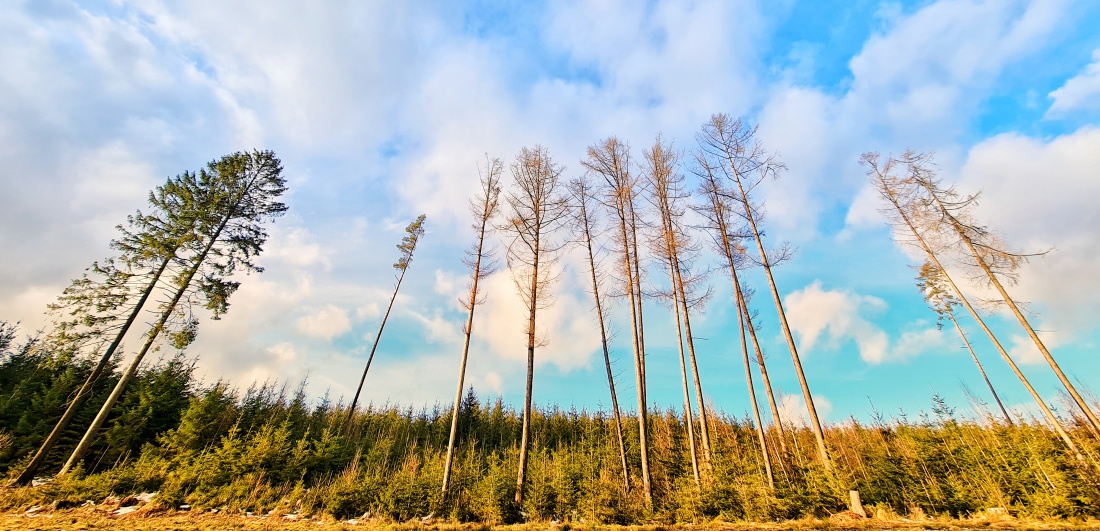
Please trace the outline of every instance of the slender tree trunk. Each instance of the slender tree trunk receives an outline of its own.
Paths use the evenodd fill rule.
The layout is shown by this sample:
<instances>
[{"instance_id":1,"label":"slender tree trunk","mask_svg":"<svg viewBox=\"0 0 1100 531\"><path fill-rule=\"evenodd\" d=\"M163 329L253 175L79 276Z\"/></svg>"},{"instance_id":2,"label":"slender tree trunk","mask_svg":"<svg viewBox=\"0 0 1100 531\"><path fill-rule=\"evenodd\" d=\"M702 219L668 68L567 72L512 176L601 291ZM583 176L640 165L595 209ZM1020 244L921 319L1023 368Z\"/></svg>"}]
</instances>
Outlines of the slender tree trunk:
<instances>
[{"instance_id":1,"label":"slender tree trunk","mask_svg":"<svg viewBox=\"0 0 1100 531\"><path fill-rule=\"evenodd\" d=\"M709 469L711 465L712 451L709 429L709 425L701 383L691 329L688 305L686 299L686 292L677 257L674 255L675 279L676 290L679 294L681 308L683 312L683 318L689 357L699 412L699 420L705 466Z\"/></svg>"},{"instance_id":2,"label":"slender tree trunk","mask_svg":"<svg viewBox=\"0 0 1100 531\"><path fill-rule=\"evenodd\" d=\"M622 425L609 352L609 348L603 311L600 296L589 221L587 214L587 210L582 196L581 201L581 211L586 247L590 269L593 293L601 338L601 342L613 412L617 439L622 468L624 491L629 491L629 476Z\"/></svg>"},{"instance_id":3,"label":"slender tree trunk","mask_svg":"<svg viewBox=\"0 0 1100 531\"><path fill-rule=\"evenodd\" d=\"M456 394L452 415L442 486L442 492L444 496L448 491L455 447L456 437L464 384L464 376L466 369L473 322L475 310L477 304L478 286L481 274L481 262L483 254L484 235L487 219L483 218L480 231L469 302L469 308L465 330L465 334Z\"/></svg>"},{"instance_id":4,"label":"slender tree trunk","mask_svg":"<svg viewBox=\"0 0 1100 531\"><path fill-rule=\"evenodd\" d=\"M624 250L623 260L626 277L627 290L629 297L633 330L632 336L635 360L636 383L638 399L637 417L639 425L639 436L643 489L647 505L652 505L651 477L649 465L648 426L648 408L646 398L645 356L642 314L642 299L639 279L640 273L636 232L634 225L633 209L630 205L631 197L620 198L619 212ZM627 225L628 216L631 223L629 229Z\"/></svg>"},{"instance_id":5,"label":"slender tree trunk","mask_svg":"<svg viewBox=\"0 0 1100 531\"><path fill-rule=\"evenodd\" d=\"M1030 383L968 300L939 261L931 247L925 240L901 205L891 189L882 181L883 187L888 199L898 212L905 225L914 236L922 250L939 270L960 301L994 344L1002 357L1025 387L1040 408L1048 422L1075 456L1080 463L1087 464L1086 460L1076 445L1046 404Z\"/></svg>"},{"instance_id":6,"label":"slender tree trunk","mask_svg":"<svg viewBox=\"0 0 1100 531\"><path fill-rule=\"evenodd\" d=\"M742 304L742 300L739 296L737 304L739 316L741 347L750 401L755 422L757 435L761 450L769 486L774 491L775 486L770 455L756 398L748 352L745 326L747 322L746 309Z\"/></svg>"},{"instance_id":7,"label":"slender tree trunk","mask_svg":"<svg viewBox=\"0 0 1100 531\"><path fill-rule=\"evenodd\" d=\"M975 247L974 243L964 232L955 218L950 216L952 225L987 276L990 282L997 290L1034 343L1065 388L1086 417L1086 423L1094 437L1100 438L1100 420L1081 396L1060 367L1019 308L1015 301L1007 292L997 277ZM933 194L936 202L942 211L947 211L940 199Z\"/></svg>"},{"instance_id":8,"label":"slender tree trunk","mask_svg":"<svg viewBox=\"0 0 1100 531\"><path fill-rule=\"evenodd\" d=\"M349 408L345 423L350 433L352 418L366 378L386 323L390 314L403 279L408 267L402 268L394 291L389 302L378 332L374 341L366 364L355 394Z\"/></svg>"},{"instance_id":9,"label":"slender tree trunk","mask_svg":"<svg viewBox=\"0 0 1100 531\"><path fill-rule=\"evenodd\" d=\"M643 292L641 286L640 253L637 237L637 221L632 199L628 206L629 207L631 234L633 250L632 261L633 259L633 272L634 288L637 294L638 336L642 374L642 381L646 382L646 367L644 333L643 306ZM648 404L646 387L643 385L641 392L644 400Z\"/></svg>"},{"instance_id":10,"label":"slender tree trunk","mask_svg":"<svg viewBox=\"0 0 1100 531\"><path fill-rule=\"evenodd\" d=\"M832 464L825 443L823 431L800 359L782 304L767 255L747 196L739 177L735 179L745 211L745 215L757 245L761 260L777 310L783 334L786 340L805 401L816 443L820 460L826 470L832 472ZM735 168L734 161L730 159L731 168Z\"/></svg>"},{"instance_id":11,"label":"slender tree trunk","mask_svg":"<svg viewBox=\"0 0 1100 531\"><path fill-rule=\"evenodd\" d=\"M746 299L740 284L735 260L733 247L730 241L729 228L725 219L724 208L716 188L709 192L712 196L712 210L719 234L723 253L726 257L731 276L732 285L735 295L736 305L744 310L745 325L751 338L760 370L764 387L769 404L774 424L777 430L781 451L784 456L788 453L784 429L768 374L763 355L756 336L755 327L751 320ZM716 187L717 183L710 184ZM746 329L743 325L742 332Z\"/></svg>"},{"instance_id":12,"label":"slender tree trunk","mask_svg":"<svg viewBox=\"0 0 1100 531\"><path fill-rule=\"evenodd\" d=\"M142 308L150 295L154 290L157 282L171 261L170 257L164 260L154 273L151 280L114 339L93 370L71 401L51 432L44 441L32 459L26 466L17 478L10 483L14 485L26 485L30 484L34 476L61 434L68 426L84 399L89 396L95 383L99 380L125 335L140 313Z\"/></svg>"},{"instance_id":13,"label":"slender tree trunk","mask_svg":"<svg viewBox=\"0 0 1100 531\"><path fill-rule=\"evenodd\" d=\"M529 318L527 334L527 369L521 440L515 496L514 500L518 504L522 503L528 459L532 402L534 353L536 344L536 311L538 306L539 272L539 245L541 227L539 221L535 221L532 273L530 289L530 299Z\"/></svg>"},{"instance_id":14,"label":"slender tree trunk","mask_svg":"<svg viewBox=\"0 0 1100 531\"><path fill-rule=\"evenodd\" d=\"M1060 436L1079 462L1085 464L1086 460L1076 445L1046 404L1021 371L998 340L950 277L934 255L931 255L930 250L926 248L937 267L943 271L944 277L955 292L958 297L984 332L988 335L1002 357L1020 380L1036 402L1055 431ZM918 239L923 243L923 239L918 235Z\"/></svg>"},{"instance_id":15,"label":"slender tree trunk","mask_svg":"<svg viewBox=\"0 0 1100 531\"><path fill-rule=\"evenodd\" d=\"M693 473L696 484L700 485L700 475L694 425L688 377L686 365L683 328L681 324L680 308L678 303L675 289L672 296L679 350L679 358L682 376L684 396L684 403L685 427L687 433ZM668 264L670 275L673 285L675 285L675 271L671 256L668 256Z\"/></svg>"},{"instance_id":16,"label":"slender tree trunk","mask_svg":"<svg viewBox=\"0 0 1100 531\"><path fill-rule=\"evenodd\" d=\"M1014 423L995 390L984 369L977 357L969 341L951 311L947 311L946 313L954 325L982 376L993 397L1002 413L1008 426L1015 427Z\"/></svg>"},{"instance_id":17,"label":"slender tree trunk","mask_svg":"<svg viewBox=\"0 0 1100 531\"><path fill-rule=\"evenodd\" d=\"M652 506L651 475L649 465L648 424L648 410L646 394L646 373L640 261L638 254L636 218L634 210L635 182L629 175L629 147L612 137L588 148L588 159L581 164L603 177L608 187L606 204L618 218L622 256L621 261L623 280L623 287L630 303L632 346L633 350L638 404L637 415L641 461L641 476L644 495L647 506Z\"/></svg>"},{"instance_id":18,"label":"slender tree trunk","mask_svg":"<svg viewBox=\"0 0 1100 531\"><path fill-rule=\"evenodd\" d=\"M222 232L234 216L239 201L243 199L244 192L234 203L234 207L226 215L199 255L195 258L192 266L181 281L172 300L164 309L156 324L150 330L142 348L129 365L77 446L58 474L63 476L86 454L95 440L100 429L125 389L136 374L141 361L150 349L156 338L167 322L176 306L187 291L194 276L202 266L211 250L218 241Z\"/></svg>"}]
</instances>

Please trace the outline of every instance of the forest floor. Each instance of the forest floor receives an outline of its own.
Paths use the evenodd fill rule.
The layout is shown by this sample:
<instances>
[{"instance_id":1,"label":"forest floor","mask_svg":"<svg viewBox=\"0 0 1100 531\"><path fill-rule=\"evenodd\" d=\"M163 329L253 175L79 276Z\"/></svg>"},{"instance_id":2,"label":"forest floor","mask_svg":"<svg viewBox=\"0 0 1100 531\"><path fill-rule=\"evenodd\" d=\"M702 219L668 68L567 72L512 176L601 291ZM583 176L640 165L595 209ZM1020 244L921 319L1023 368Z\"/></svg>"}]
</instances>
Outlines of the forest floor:
<instances>
[{"instance_id":1,"label":"forest floor","mask_svg":"<svg viewBox=\"0 0 1100 531\"><path fill-rule=\"evenodd\" d=\"M1041 531L1090 529L1100 530L1100 521L1038 521L1018 520L1010 517L959 519L892 520L864 519L839 515L826 519L809 519L772 523L732 523L718 522L695 524L629 526L544 523L532 523L503 526L489 526L481 524L459 524L435 521L413 521L401 523L354 519L339 521L329 518L299 518L294 515L262 516L140 510L120 516L97 506L58 510L42 509L19 513L0 513L0 530L104 530L111 529L148 531L156 530L202 531L225 530L254 530L275 529L295 531L336 529L382 531L535 531L539 530L562 531L657 531L661 530L692 531L745 531L752 530L775 531L828 530L972 530L1023 529Z\"/></svg>"}]
</instances>

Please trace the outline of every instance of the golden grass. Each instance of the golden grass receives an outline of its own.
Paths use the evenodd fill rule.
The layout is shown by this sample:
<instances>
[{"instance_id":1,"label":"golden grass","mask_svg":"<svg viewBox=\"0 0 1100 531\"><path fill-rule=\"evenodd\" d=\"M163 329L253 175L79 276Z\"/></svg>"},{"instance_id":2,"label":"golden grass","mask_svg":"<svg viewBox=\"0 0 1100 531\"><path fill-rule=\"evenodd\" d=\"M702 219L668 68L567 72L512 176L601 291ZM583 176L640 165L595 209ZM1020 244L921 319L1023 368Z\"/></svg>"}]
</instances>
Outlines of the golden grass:
<instances>
[{"instance_id":1,"label":"golden grass","mask_svg":"<svg viewBox=\"0 0 1100 531\"><path fill-rule=\"evenodd\" d=\"M282 516L269 517L170 511L159 511L150 506L126 515L114 516L109 507L84 507L73 509L52 511L46 510L35 513L0 513L0 530L40 531L67 530L129 530L140 531L163 530L193 531L274 529L294 531L316 530L425 531L684 531L730 531L873 530L939 530L1022 529L1040 531L1083 530L1100 530L1100 521L1042 521L1020 520L1003 516L982 516L965 519L950 519L942 518L918 520L896 519L862 519L840 515L825 519L804 519L784 522L750 523L733 523L717 522L694 524L629 526L589 525L582 523L533 523L490 527L486 525L412 521L403 523L376 521L336 521L329 517L290 520Z\"/></svg>"}]
</instances>

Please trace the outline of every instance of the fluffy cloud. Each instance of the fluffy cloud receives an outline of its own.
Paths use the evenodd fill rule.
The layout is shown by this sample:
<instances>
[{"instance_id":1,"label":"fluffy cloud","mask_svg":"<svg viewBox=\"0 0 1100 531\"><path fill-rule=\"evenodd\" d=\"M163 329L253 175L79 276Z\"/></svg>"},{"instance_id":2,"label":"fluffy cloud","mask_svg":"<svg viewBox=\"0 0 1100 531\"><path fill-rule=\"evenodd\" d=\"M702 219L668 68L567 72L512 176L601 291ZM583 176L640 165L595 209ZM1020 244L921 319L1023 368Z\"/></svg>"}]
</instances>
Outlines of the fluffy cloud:
<instances>
[{"instance_id":1,"label":"fluffy cloud","mask_svg":"<svg viewBox=\"0 0 1100 531\"><path fill-rule=\"evenodd\" d=\"M336 3L319 10L257 0L232 3L146 1L101 10L62 2L0 5L0 158L7 176L0 199L0 248L16 259L0 262L0 306L30 327L40 322L41 308L90 262L103 256L114 225L143 203L147 191L166 176L197 167L212 155L250 147L273 147L283 158L290 183L290 214L274 225L261 261L268 271L245 279L224 320L204 323L192 351L202 354L200 373L247 384L250 379L312 377L311 391L346 392L348 366L358 370L392 290L392 246L413 213L428 213L428 232L387 329L387 340L402 341L401 357L381 356L367 386L372 397L428 402L453 389L453 348L463 319L454 302L466 284L459 254L471 238L465 200L476 186L482 153L508 160L524 145L544 143L572 177L586 145L614 133L640 148L659 130L687 149L699 124L715 110L747 115L761 123L761 139L791 167L782 180L762 185L759 196L768 202L770 237L811 243L835 226L834 212L847 211L852 235L879 222L856 160L863 150L933 149L969 189L986 188L982 212L1027 249L1057 246L1057 252L1031 262L1014 294L1043 304L1042 327L1066 335L1088 328L1100 311L1085 289L1088 265L1100 262L1096 214L1084 199L1097 196L1093 129L1043 141L1010 134L968 146L970 129L1004 71L1051 47L1066 21L1061 1L939 1L883 15L880 26L849 62L851 77L829 87L809 86L768 69L769 38L777 18L757 4L720 2L560 2L514 8L504 29L497 14L445 5ZM794 295L797 332L807 351L853 342L869 364L910 357L936 346L940 335L918 327L891 339L874 319L886 306L881 299L813 285ZM478 310L469 379L478 389L510 393L524 365L523 311L505 269L484 283L489 302ZM554 305L539 314L540 330L550 343L536 354L541 365L582 375L600 346L580 264L568 255ZM1095 84L1095 62L1051 94L1051 113L1087 106Z\"/></svg>"},{"instance_id":2,"label":"fluffy cloud","mask_svg":"<svg viewBox=\"0 0 1100 531\"><path fill-rule=\"evenodd\" d=\"M556 287L553 305L539 310L537 318L537 339L547 344L536 349L536 365L554 364L559 370L568 371L589 366L592 355L600 348L599 332L592 315L592 305L578 287L579 281L576 275L577 268L569 268ZM489 345L496 356L515 362L525 361L527 349L526 327L528 311L516 293L516 288L509 272L505 270L492 275L483 281L486 304L477 310L474 326L474 337Z\"/></svg>"},{"instance_id":3,"label":"fluffy cloud","mask_svg":"<svg viewBox=\"0 0 1100 531\"><path fill-rule=\"evenodd\" d=\"M1100 48L1092 53L1093 61L1080 74L1068 80L1059 88L1051 92L1049 96L1053 101L1047 113L1047 117L1064 115L1074 111L1086 111L1100 109Z\"/></svg>"},{"instance_id":4,"label":"fluffy cloud","mask_svg":"<svg viewBox=\"0 0 1100 531\"><path fill-rule=\"evenodd\" d=\"M1036 328L1070 336L1092 328L1100 317L1100 301L1082 286L1095 285L1095 265L1100 262L1100 212L1095 207L1093 198L1100 197L1100 179L1096 179L1096 168L1100 166L1100 129L1086 128L1047 141L1012 133L999 135L978 144L972 149L958 176L958 183L963 192L982 192L976 214L979 220L1002 234L1010 247L1026 252L1051 251L1046 255L1032 258L1021 270L1019 286L1008 286L1009 293L1023 302L1030 301L1043 316L1034 323Z\"/></svg>"},{"instance_id":5,"label":"fluffy cloud","mask_svg":"<svg viewBox=\"0 0 1100 531\"><path fill-rule=\"evenodd\" d=\"M799 344L805 353L813 351L821 335L827 332L830 348L835 348L841 339L853 339L858 346L861 359L874 364L884 362L888 353L888 336L881 329L864 318L860 312L868 310L875 311L885 309L886 303L879 298L840 291L822 289L821 281L816 281L802 290L791 293L784 300L792 330L798 336Z\"/></svg>"},{"instance_id":6,"label":"fluffy cloud","mask_svg":"<svg viewBox=\"0 0 1100 531\"><path fill-rule=\"evenodd\" d=\"M867 318L867 314L882 313L888 305L880 298L839 290L824 290L820 281L815 281L804 289L789 294L784 301L792 331L798 336L800 348L803 352L809 353L814 351L823 335L827 337L825 348L832 349L838 348L846 340L854 341L861 357L867 363L874 364L910 358L939 347L944 343L942 335L936 328L904 331L892 347L888 334Z\"/></svg>"},{"instance_id":7,"label":"fluffy cloud","mask_svg":"<svg viewBox=\"0 0 1100 531\"><path fill-rule=\"evenodd\" d=\"M297 327L298 331L308 336L328 340L332 339L349 331L351 327L351 323L346 311L332 304L328 304L314 313L300 317L297 321Z\"/></svg>"}]
</instances>

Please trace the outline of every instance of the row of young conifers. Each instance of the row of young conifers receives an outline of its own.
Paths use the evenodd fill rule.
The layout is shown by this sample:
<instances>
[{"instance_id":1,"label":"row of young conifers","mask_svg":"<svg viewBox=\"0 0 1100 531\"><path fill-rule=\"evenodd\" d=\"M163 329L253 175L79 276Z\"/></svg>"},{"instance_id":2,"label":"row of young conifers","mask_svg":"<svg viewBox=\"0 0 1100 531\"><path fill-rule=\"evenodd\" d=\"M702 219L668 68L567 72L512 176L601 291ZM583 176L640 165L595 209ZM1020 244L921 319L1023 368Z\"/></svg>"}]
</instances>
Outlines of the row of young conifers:
<instances>
[{"instance_id":1,"label":"row of young conifers","mask_svg":"<svg viewBox=\"0 0 1100 531\"><path fill-rule=\"evenodd\" d=\"M243 426L241 414L227 432L212 432L187 453L174 440L185 426L155 436L156 446L140 451L140 458L105 473L112 490L152 480L165 496L202 498L197 477L173 485L171 476L251 437L278 437L304 456L321 452L329 462L319 470L302 461L281 483L263 467L243 473L281 493L323 486L331 496L350 488L347 508L328 498L308 503L339 513L382 507L382 493L394 491L393 467L412 472L418 489L431 477L437 491L408 506L450 511L457 517L506 521L520 514L636 521L656 515L673 519L721 514L734 517L788 516L835 509L849 488L862 487L865 500L900 510L909 507L958 513L993 505L1026 504L1051 514L1085 513L1097 498L1095 453L1100 427L1092 410L1064 374L1002 285L1027 257L1010 251L970 216L974 197L962 197L936 179L929 157L910 153L883 162L872 153L863 158L900 236L927 256L918 282L934 311L957 325L955 308L965 306L1034 398L1052 433L1004 414L986 427L957 424L941 403L941 424L822 428L771 271L789 252L767 248L762 235L762 208L753 195L761 182L778 176L785 166L756 141L754 128L720 113L701 127L697 148L687 157L659 137L637 162L626 144L612 137L588 147L583 176L569 181L544 148L523 148L511 165L512 186L502 187L504 163L490 158L481 170L480 191L471 202L477 239L466 255L471 274L464 342L453 412L404 417L405 438L364 428L388 412L357 412L355 407L388 316L424 228L424 215L410 225L399 249L397 284L350 407L322 405L312 410L275 400L270 418ZM278 199L285 189L279 162L270 151L229 155L198 172L173 178L150 194L150 211L130 217L112 246L119 252L72 283L52 308L58 317L56 328L20 351L25 359L80 370L83 350L100 354L69 402L43 414L54 426L35 452L10 470L16 484L27 484L49 459L49 450L67 436L83 402L103 379L117 383L61 468L55 490L91 482L67 475L79 463L103 465L102 455L86 459L106 421L126 418L113 410L130 381L141 381L140 361L159 338L183 348L196 336L195 304L222 314L237 283L227 278L239 269L259 270L252 262L267 238L260 223L285 211ZM612 417L585 414L554 425L561 413L532 410L532 389L538 310L549 304L559 256L566 244L579 244L586 254L611 397ZM495 269L489 236L503 234L508 268L527 311L527 387L519 414L495 406L503 426L519 422L518 434L461 427L464 420L490 414L462 400L463 381L481 279ZM730 282L742 332L741 346L753 417L748 423L716 418L705 406L691 329L691 315L710 292L695 263L702 238L712 242ZM1026 380L941 263L948 260L981 273L1018 318L1066 388L1075 409L1059 419ZM796 429L780 417L741 276L750 266L763 269L810 417L807 430ZM664 297L675 313L684 397L683 418L668 413L652 418L648 407L643 298ZM628 302L637 404L634 419L622 418L609 355L603 301L610 295ZM125 334L151 299L159 318L143 335L143 347L119 377L113 374L112 359ZM488 492L487 513L457 514L477 485ZM214 395L239 414L221 385L195 394L183 417ZM756 404L753 360L772 415L767 427ZM994 479L965 488L951 486L967 473ZM502 471L513 470L512 496L501 498ZM586 488L606 488L611 480L615 495L578 495ZM436 446L436 424L449 423L445 445ZM285 425L294 414L312 419L307 427ZM705 222L703 229L687 226L688 209ZM921 473L908 477L899 463L919 463ZM395 445L384 457L369 458L379 445ZM901 477L921 485L926 504ZM883 451L890 466L867 462ZM689 192L685 173L693 174L699 187ZM160 475L147 469L158 458ZM558 428L585 435L563 437ZM993 384L985 380L999 407Z\"/></svg>"}]
</instances>

